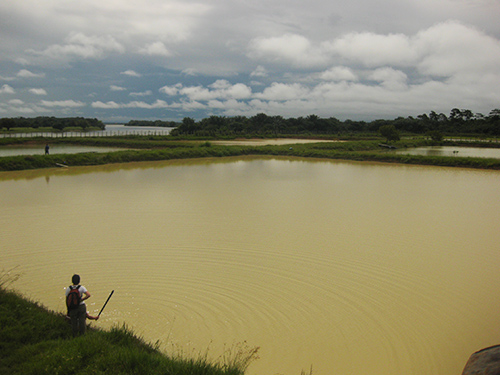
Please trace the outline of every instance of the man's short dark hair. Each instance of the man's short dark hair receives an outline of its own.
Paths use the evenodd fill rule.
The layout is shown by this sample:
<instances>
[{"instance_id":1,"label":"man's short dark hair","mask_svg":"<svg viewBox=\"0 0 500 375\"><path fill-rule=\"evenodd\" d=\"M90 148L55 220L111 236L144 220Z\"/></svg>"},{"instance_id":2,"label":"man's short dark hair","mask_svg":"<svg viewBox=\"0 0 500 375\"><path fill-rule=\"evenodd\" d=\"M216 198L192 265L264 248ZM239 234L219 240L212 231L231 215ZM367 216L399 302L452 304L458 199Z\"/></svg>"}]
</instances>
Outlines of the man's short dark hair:
<instances>
[{"instance_id":1,"label":"man's short dark hair","mask_svg":"<svg viewBox=\"0 0 500 375\"><path fill-rule=\"evenodd\" d=\"M76 285L80 283L80 276L76 274L75 273L72 277L72 282L75 286Z\"/></svg>"}]
</instances>

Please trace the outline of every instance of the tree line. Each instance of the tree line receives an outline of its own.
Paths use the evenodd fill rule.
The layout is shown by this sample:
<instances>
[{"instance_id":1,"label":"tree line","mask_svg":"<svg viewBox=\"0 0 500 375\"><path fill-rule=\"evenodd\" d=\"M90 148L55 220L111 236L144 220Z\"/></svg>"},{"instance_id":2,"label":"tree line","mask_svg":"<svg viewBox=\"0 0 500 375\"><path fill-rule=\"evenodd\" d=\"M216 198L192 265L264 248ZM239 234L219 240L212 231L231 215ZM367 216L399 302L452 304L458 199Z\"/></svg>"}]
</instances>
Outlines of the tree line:
<instances>
[{"instance_id":1,"label":"tree line","mask_svg":"<svg viewBox=\"0 0 500 375\"><path fill-rule=\"evenodd\" d=\"M41 117L29 118L20 117L16 118L4 118L0 119L0 129L10 130L13 128L31 128L35 129L42 128L52 128L61 131L66 128L80 128L84 131L90 128L104 130L105 126L103 122L97 119L78 117L61 118L51 117Z\"/></svg>"},{"instance_id":2,"label":"tree line","mask_svg":"<svg viewBox=\"0 0 500 375\"><path fill-rule=\"evenodd\" d=\"M326 118L321 118L316 115L310 115L306 117L290 118L286 119L281 116L271 116L261 113L251 117L239 116L230 117L220 116L211 116L198 121L188 117L184 118L179 126L171 131L171 135L175 136L179 135L208 136L214 137L221 136L250 136L307 135L338 135L354 133L377 133L381 127L390 127L401 133L426 134L454 134L500 136L500 109L494 109L487 116L473 113L469 110L451 109L450 116L432 111L428 114L423 114L416 117L398 117L392 120L357 121L349 120L342 121L334 117Z\"/></svg>"},{"instance_id":3,"label":"tree line","mask_svg":"<svg viewBox=\"0 0 500 375\"><path fill-rule=\"evenodd\" d=\"M131 120L125 126L144 126L175 127L170 134L174 136L186 135L204 137L264 136L311 135L344 135L360 133L378 133L382 129L393 129L398 133L427 134L438 138L440 134L454 135L500 136L500 109L493 109L487 116L465 109L453 108L448 116L434 111L414 117L398 117L392 120L355 121L349 120L342 121L334 117L322 118L313 114L306 117L290 118L285 118L281 116L271 116L261 113L251 117L239 116L228 117L214 115L197 121L189 117L185 117L182 122L155 120L157 121ZM61 131L66 128L78 127L84 131L90 128L104 130L105 126L103 122L97 119L78 117L61 118L51 117L41 117L29 118L0 118L0 129L10 130L14 128L51 128Z\"/></svg>"}]
</instances>

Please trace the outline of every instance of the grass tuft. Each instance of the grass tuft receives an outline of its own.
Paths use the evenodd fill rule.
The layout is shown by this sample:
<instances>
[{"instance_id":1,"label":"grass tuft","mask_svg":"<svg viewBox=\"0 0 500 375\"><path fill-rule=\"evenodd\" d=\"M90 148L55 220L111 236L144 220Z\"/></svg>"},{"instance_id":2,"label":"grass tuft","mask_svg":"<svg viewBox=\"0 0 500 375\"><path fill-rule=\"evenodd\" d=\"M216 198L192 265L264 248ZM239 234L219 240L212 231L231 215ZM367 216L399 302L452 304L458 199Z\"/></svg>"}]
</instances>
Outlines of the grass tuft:
<instances>
[{"instance_id":1,"label":"grass tuft","mask_svg":"<svg viewBox=\"0 0 500 375\"><path fill-rule=\"evenodd\" d=\"M8 289L12 283L18 280L21 275L21 274L16 271L17 267L17 266L5 271L4 269L0 270L0 289Z\"/></svg>"}]
</instances>

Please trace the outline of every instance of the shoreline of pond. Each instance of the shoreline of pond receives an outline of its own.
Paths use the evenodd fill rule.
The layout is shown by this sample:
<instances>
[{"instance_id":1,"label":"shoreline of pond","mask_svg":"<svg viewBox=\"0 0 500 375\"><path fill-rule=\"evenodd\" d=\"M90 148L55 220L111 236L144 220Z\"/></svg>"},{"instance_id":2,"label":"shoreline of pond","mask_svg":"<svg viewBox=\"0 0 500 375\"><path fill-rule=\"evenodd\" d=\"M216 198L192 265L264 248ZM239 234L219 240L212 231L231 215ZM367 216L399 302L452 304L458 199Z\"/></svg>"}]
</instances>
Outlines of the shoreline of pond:
<instances>
[{"instance_id":1,"label":"shoreline of pond","mask_svg":"<svg viewBox=\"0 0 500 375\"><path fill-rule=\"evenodd\" d=\"M310 143L296 143L272 145L227 145L215 144L211 141L174 139L162 137L134 137L132 138L67 138L57 142L67 144L109 147L117 147L128 148L127 150L97 153L93 152L72 154L36 155L24 155L0 157L0 171L12 171L47 168L97 165L145 161L157 161L179 159L255 155L267 155L361 161L469 168L480 169L500 170L500 159L475 157L437 156L401 154L391 153L381 149L379 140L360 141L324 142L324 140ZM436 142L420 139L418 140L402 140L392 144L399 149L415 147L434 146L487 147L483 142ZM44 139L30 139L23 143L43 145L48 141ZM490 144L491 148L499 148L499 144Z\"/></svg>"}]
</instances>

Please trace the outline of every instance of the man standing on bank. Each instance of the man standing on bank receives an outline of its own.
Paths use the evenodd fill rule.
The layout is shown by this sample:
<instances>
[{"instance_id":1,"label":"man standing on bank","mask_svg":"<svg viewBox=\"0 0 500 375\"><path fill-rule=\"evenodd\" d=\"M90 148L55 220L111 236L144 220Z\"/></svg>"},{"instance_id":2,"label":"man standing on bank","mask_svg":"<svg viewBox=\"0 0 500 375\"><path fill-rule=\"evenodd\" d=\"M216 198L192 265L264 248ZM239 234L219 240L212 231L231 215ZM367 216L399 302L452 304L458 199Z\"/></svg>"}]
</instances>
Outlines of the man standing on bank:
<instances>
[{"instance_id":1,"label":"man standing on bank","mask_svg":"<svg viewBox=\"0 0 500 375\"><path fill-rule=\"evenodd\" d=\"M71 321L73 336L84 335L86 328L86 319L87 313L86 306L84 301L92 296L85 287L80 284L80 276L76 274L72 276L72 285L67 288L65 292L68 311L68 315Z\"/></svg>"}]
</instances>

